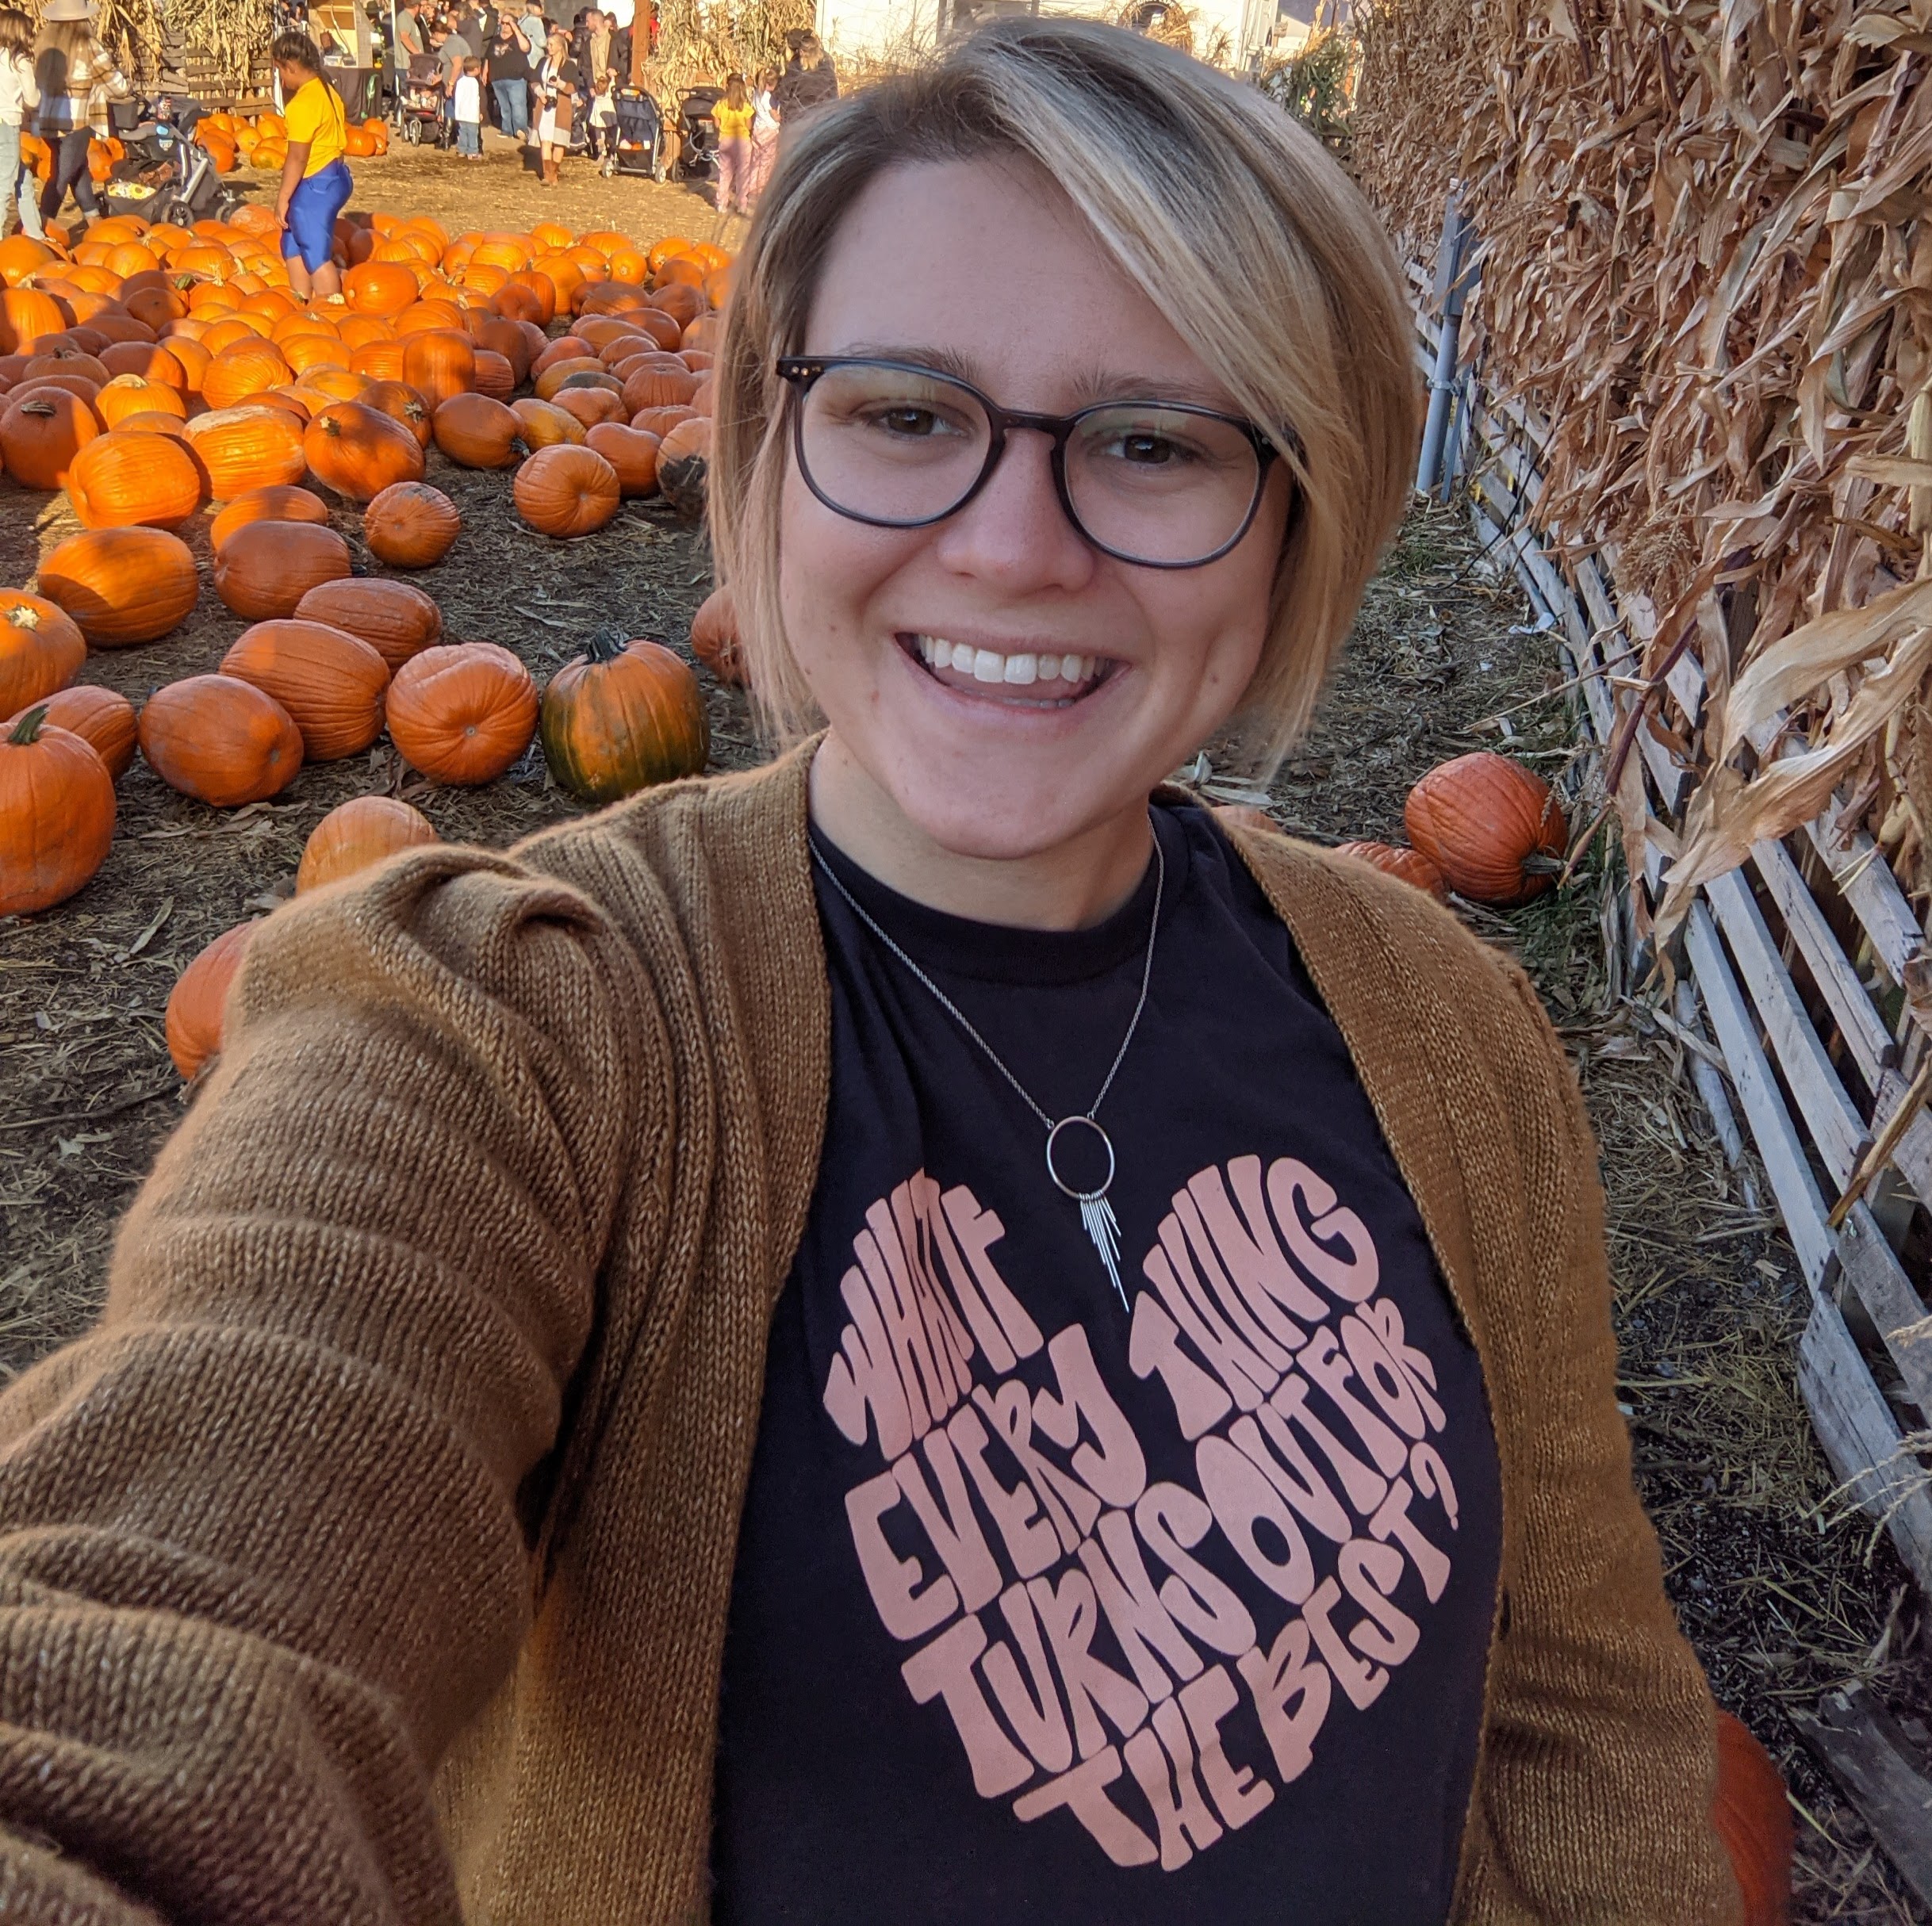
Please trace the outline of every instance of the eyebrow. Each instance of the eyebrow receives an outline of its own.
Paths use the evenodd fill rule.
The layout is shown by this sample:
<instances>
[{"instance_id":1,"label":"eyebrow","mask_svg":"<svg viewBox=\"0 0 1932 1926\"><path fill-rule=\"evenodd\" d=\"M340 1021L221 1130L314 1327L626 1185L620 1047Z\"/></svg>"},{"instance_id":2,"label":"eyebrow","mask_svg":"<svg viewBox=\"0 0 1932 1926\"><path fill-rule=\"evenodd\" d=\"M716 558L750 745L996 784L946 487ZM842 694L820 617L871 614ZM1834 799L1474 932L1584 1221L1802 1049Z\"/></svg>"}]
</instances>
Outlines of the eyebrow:
<instances>
[{"instance_id":1,"label":"eyebrow","mask_svg":"<svg viewBox=\"0 0 1932 1926\"><path fill-rule=\"evenodd\" d=\"M1156 378L1144 373L1131 373L1094 366L1074 377L1075 408L1106 402L1180 402L1233 415L1241 412L1225 391L1209 383L1182 377ZM838 350L839 355L912 364L953 377L991 395L994 387L972 358L954 350L933 346L862 341Z\"/></svg>"}]
</instances>

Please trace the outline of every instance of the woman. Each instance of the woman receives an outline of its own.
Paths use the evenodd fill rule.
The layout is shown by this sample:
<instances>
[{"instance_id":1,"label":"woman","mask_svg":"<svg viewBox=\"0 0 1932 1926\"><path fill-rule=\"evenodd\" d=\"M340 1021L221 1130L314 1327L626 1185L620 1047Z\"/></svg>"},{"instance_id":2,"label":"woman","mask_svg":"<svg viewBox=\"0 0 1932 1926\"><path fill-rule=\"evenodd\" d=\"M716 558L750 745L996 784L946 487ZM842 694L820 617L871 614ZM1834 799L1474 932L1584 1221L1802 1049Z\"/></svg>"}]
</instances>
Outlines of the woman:
<instances>
[{"instance_id":1,"label":"woman","mask_svg":"<svg viewBox=\"0 0 1932 1926\"><path fill-rule=\"evenodd\" d=\"M55 151L53 169L40 197L39 211L43 228L57 216L70 190L83 215L91 221L101 213L88 166L89 144L110 135L112 104L130 98L131 88L92 29L90 0L47 0L36 45L35 63L41 129Z\"/></svg>"},{"instance_id":2,"label":"woman","mask_svg":"<svg viewBox=\"0 0 1932 1926\"><path fill-rule=\"evenodd\" d=\"M548 31L546 54L537 75L537 89L542 102L537 128L542 186L560 185L562 162L569 149L574 115L580 109L582 82L579 65L569 52L569 36L563 28L554 25Z\"/></svg>"},{"instance_id":3,"label":"woman","mask_svg":"<svg viewBox=\"0 0 1932 1926\"><path fill-rule=\"evenodd\" d=\"M654 791L501 854L438 847L282 909L259 929L228 1009L225 1053L123 1228L104 1323L0 1399L0 1805L28 1916L266 1920L994 1921L1714 1922L1738 1900L1707 1817L1715 1756L1708 1691L1669 1614L1618 1413L1593 1154L1574 1082L1525 979L1419 893L1335 854L1217 824L1160 782L1232 719L1265 767L1296 737L1406 494L1418 400L1402 280L1367 207L1314 142L1255 93L1155 43L1096 25L1011 19L793 128L739 266L720 358L714 523L762 710L795 746L757 772Z\"/></svg>"},{"instance_id":4,"label":"woman","mask_svg":"<svg viewBox=\"0 0 1932 1926\"><path fill-rule=\"evenodd\" d=\"M754 113L751 128L749 163L747 173L746 199L749 208L754 209L770 174L776 152L779 124L775 96L778 79L776 70L768 67L758 71L752 94Z\"/></svg>"},{"instance_id":5,"label":"woman","mask_svg":"<svg viewBox=\"0 0 1932 1926\"><path fill-rule=\"evenodd\" d=\"M712 117L718 133L716 205L719 212L749 213L749 206L753 126L757 111L742 75L734 72L727 77L724 94L712 105Z\"/></svg>"},{"instance_id":6,"label":"woman","mask_svg":"<svg viewBox=\"0 0 1932 1926\"><path fill-rule=\"evenodd\" d=\"M503 133L522 141L530 131L529 90L531 73L527 46L518 21L508 10L500 13L496 33L489 48L487 78L496 101L498 127Z\"/></svg>"},{"instance_id":7,"label":"woman","mask_svg":"<svg viewBox=\"0 0 1932 1926\"><path fill-rule=\"evenodd\" d=\"M340 273L334 258L335 223L353 194L353 178L347 163L347 117L341 97L323 74L320 54L305 33L291 29L276 36L270 51L282 90L287 145L276 213L282 232L282 250L293 293L301 302L333 298L341 292Z\"/></svg>"},{"instance_id":8,"label":"woman","mask_svg":"<svg viewBox=\"0 0 1932 1926\"><path fill-rule=\"evenodd\" d=\"M21 232L35 239L44 239L38 206L22 157L22 138L25 128L38 110L40 98L33 59L35 28L29 16L17 8L0 6L0 223L3 223L9 205L17 201Z\"/></svg>"}]
</instances>

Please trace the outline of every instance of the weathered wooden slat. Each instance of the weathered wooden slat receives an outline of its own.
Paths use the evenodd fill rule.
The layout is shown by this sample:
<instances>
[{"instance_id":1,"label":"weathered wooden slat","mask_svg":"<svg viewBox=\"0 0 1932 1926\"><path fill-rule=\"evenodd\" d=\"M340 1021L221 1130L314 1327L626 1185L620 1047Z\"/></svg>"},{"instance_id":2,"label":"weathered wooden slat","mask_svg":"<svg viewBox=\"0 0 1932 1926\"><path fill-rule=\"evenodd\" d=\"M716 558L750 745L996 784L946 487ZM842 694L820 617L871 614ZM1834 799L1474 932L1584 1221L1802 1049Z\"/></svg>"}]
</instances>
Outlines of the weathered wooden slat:
<instances>
[{"instance_id":1,"label":"weathered wooden slat","mask_svg":"<svg viewBox=\"0 0 1932 1926\"><path fill-rule=\"evenodd\" d=\"M1797 1099L1803 1121L1833 1179L1842 1185L1852 1172L1868 1133L1863 1121L1833 1068L1781 959L1757 905L1738 874L1732 872L1708 883L1705 891L1788 1085Z\"/></svg>"},{"instance_id":2,"label":"weathered wooden slat","mask_svg":"<svg viewBox=\"0 0 1932 1926\"><path fill-rule=\"evenodd\" d=\"M1932 1320L1867 1207L1861 1204L1853 1208L1838 1233L1838 1254L1845 1284L1864 1306L1899 1372L1907 1394L1917 1403L1926 1423L1932 1426Z\"/></svg>"},{"instance_id":3,"label":"weathered wooden slat","mask_svg":"<svg viewBox=\"0 0 1932 1926\"><path fill-rule=\"evenodd\" d=\"M1848 849L1836 847L1832 833L1837 811L1836 802L1805 829L1806 833L1872 942L1873 951L1896 983L1902 980L1903 965L1926 946L1923 933L1888 864L1869 835L1861 831L1854 835Z\"/></svg>"},{"instance_id":4,"label":"weathered wooden slat","mask_svg":"<svg viewBox=\"0 0 1932 1926\"><path fill-rule=\"evenodd\" d=\"M1922 1901L1932 1907L1932 1774L1917 1756L1903 1731L1863 1686L1853 1683L1827 1694L1814 1713L1793 1706L1788 1711L1801 1737L1846 1792L1888 1857Z\"/></svg>"}]
</instances>

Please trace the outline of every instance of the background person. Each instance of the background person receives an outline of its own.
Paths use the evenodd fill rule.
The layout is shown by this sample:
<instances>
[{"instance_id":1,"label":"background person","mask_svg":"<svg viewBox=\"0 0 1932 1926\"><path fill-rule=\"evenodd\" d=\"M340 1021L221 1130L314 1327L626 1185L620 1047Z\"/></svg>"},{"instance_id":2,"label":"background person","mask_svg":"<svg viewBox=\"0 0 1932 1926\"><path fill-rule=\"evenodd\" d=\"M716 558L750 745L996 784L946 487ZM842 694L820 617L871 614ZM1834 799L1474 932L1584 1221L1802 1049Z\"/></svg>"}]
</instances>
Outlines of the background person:
<instances>
[{"instance_id":1,"label":"background person","mask_svg":"<svg viewBox=\"0 0 1932 1926\"><path fill-rule=\"evenodd\" d=\"M483 121L482 62L473 57L465 59L455 90L454 104L459 154L465 159L482 159L481 134Z\"/></svg>"},{"instance_id":2,"label":"background person","mask_svg":"<svg viewBox=\"0 0 1932 1926\"><path fill-rule=\"evenodd\" d=\"M561 184L561 165L568 151L575 117L582 106L583 81L580 68L569 52L569 36L562 26L553 26L549 33L545 57L536 78L542 104L537 125L542 184L552 186Z\"/></svg>"},{"instance_id":3,"label":"background person","mask_svg":"<svg viewBox=\"0 0 1932 1926\"><path fill-rule=\"evenodd\" d=\"M838 86L835 67L814 33L802 33L774 92L780 120L795 119L801 112L837 98Z\"/></svg>"},{"instance_id":4,"label":"background person","mask_svg":"<svg viewBox=\"0 0 1932 1926\"><path fill-rule=\"evenodd\" d=\"M530 130L529 94L530 68L525 40L516 20L506 10L500 17L496 33L490 45L486 71L489 86L495 100L498 127L503 133L521 140Z\"/></svg>"},{"instance_id":5,"label":"background person","mask_svg":"<svg viewBox=\"0 0 1932 1926\"><path fill-rule=\"evenodd\" d=\"M749 207L753 208L769 178L776 154L779 124L775 94L779 78L776 70L768 67L759 71L751 94L754 112L751 132L751 152L746 198Z\"/></svg>"},{"instance_id":6,"label":"background person","mask_svg":"<svg viewBox=\"0 0 1932 1926\"><path fill-rule=\"evenodd\" d=\"M17 201L21 232L36 239L44 239L36 198L22 160L22 133L37 109L40 99L33 56L36 30L29 17L16 8L0 8L0 224L3 224L9 205Z\"/></svg>"},{"instance_id":7,"label":"background person","mask_svg":"<svg viewBox=\"0 0 1932 1926\"><path fill-rule=\"evenodd\" d=\"M340 96L322 71L320 57L312 41L304 33L292 30L277 36L270 49L286 104L283 112L288 144L276 213L282 229L282 251L294 294L301 302L332 297L340 292L340 274L333 257L335 222L353 193L353 178L346 159L346 113Z\"/></svg>"},{"instance_id":8,"label":"background person","mask_svg":"<svg viewBox=\"0 0 1932 1926\"><path fill-rule=\"evenodd\" d=\"M716 204L719 212L749 213L752 160L752 132L756 111L742 74L728 75L724 94L712 104L712 117L718 132Z\"/></svg>"},{"instance_id":9,"label":"background person","mask_svg":"<svg viewBox=\"0 0 1932 1926\"><path fill-rule=\"evenodd\" d=\"M36 43L36 80L40 96L40 127L55 150L53 170L40 197L39 212L43 225L55 220L70 189L80 209L90 221L100 213L88 166L89 143L112 132L111 105L131 97L130 86L92 29L90 0L47 0Z\"/></svg>"}]
</instances>

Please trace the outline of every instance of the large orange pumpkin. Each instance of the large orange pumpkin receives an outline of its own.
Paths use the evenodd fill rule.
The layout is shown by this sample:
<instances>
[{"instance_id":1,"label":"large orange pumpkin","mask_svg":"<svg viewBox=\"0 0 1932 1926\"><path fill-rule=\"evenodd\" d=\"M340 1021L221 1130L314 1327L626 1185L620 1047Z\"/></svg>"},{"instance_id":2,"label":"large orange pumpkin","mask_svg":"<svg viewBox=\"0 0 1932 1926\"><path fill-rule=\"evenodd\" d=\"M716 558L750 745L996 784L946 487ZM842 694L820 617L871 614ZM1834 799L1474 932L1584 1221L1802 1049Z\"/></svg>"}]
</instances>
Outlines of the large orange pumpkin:
<instances>
[{"instance_id":1,"label":"large orange pumpkin","mask_svg":"<svg viewBox=\"0 0 1932 1926\"><path fill-rule=\"evenodd\" d=\"M194 556L180 538L161 530L136 526L90 530L60 542L41 559L38 577L40 594L61 607L76 622L90 643L103 647L128 646L155 639L177 626L193 611L200 590Z\"/></svg>"},{"instance_id":2,"label":"large orange pumpkin","mask_svg":"<svg viewBox=\"0 0 1932 1926\"><path fill-rule=\"evenodd\" d=\"M91 404L103 427L111 431L132 415L142 413L163 412L185 419L187 405L181 390L161 381L125 373L117 376L93 396Z\"/></svg>"},{"instance_id":3,"label":"large orange pumpkin","mask_svg":"<svg viewBox=\"0 0 1932 1926\"><path fill-rule=\"evenodd\" d=\"M0 416L0 458L8 474L25 488L48 490L63 487L75 454L102 433L99 421L89 402L67 390L42 385L9 400Z\"/></svg>"},{"instance_id":4,"label":"large orange pumpkin","mask_svg":"<svg viewBox=\"0 0 1932 1926\"><path fill-rule=\"evenodd\" d=\"M658 484L664 495L684 519L695 521L703 515L711 441L711 419L707 416L695 416L677 423L665 435L658 451Z\"/></svg>"},{"instance_id":5,"label":"large orange pumpkin","mask_svg":"<svg viewBox=\"0 0 1932 1926\"><path fill-rule=\"evenodd\" d=\"M302 595L318 583L351 574L351 555L347 542L334 529L312 523L256 521L233 530L215 559L213 577L216 591L226 607L252 621L292 615Z\"/></svg>"},{"instance_id":6,"label":"large orange pumpkin","mask_svg":"<svg viewBox=\"0 0 1932 1926\"><path fill-rule=\"evenodd\" d=\"M209 528L210 549L218 555L230 537L241 527L257 521L304 522L326 526L330 522L329 509L319 496L306 488L283 484L250 490L236 497L213 518Z\"/></svg>"},{"instance_id":7,"label":"large orange pumpkin","mask_svg":"<svg viewBox=\"0 0 1932 1926\"><path fill-rule=\"evenodd\" d=\"M190 1082L221 1047L225 1005L228 991L260 919L236 925L215 939L197 955L178 978L166 1006L164 1032L170 1057L183 1080Z\"/></svg>"},{"instance_id":8,"label":"large orange pumpkin","mask_svg":"<svg viewBox=\"0 0 1932 1926\"><path fill-rule=\"evenodd\" d=\"M444 557L462 529L462 518L454 504L442 491L420 481L400 482L385 489L370 503L364 516L364 537L372 553L391 566L413 569L431 567Z\"/></svg>"},{"instance_id":9,"label":"large orange pumpkin","mask_svg":"<svg viewBox=\"0 0 1932 1926\"><path fill-rule=\"evenodd\" d=\"M1337 847L1337 853L1354 857L1413 885L1440 901L1447 901L1447 889L1440 870L1429 857L1416 849L1371 840L1347 841Z\"/></svg>"},{"instance_id":10,"label":"large orange pumpkin","mask_svg":"<svg viewBox=\"0 0 1932 1926\"><path fill-rule=\"evenodd\" d=\"M533 397L523 397L512 403L511 408L519 423L523 445L532 452L560 445L587 445L587 426L557 404Z\"/></svg>"},{"instance_id":11,"label":"large orange pumpkin","mask_svg":"<svg viewBox=\"0 0 1932 1926\"><path fill-rule=\"evenodd\" d=\"M516 506L526 523L540 532L562 538L575 538L606 526L618 513L622 496L617 473L609 461L587 446L562 445L539 450L523 464L515 477L512 492Z\"/></svg>"},{"instance_id":12,"label":"large orange pumpkin","mask_svg":"<svg viewBox=\"0 0 1932 1926\"><path fill-rule=\"evenodd\" d=\"M113 781L98 753L82 737L48 725L46 705L31 706L0 739L0 915L28 913L51 906L75 894L98 872L111 845L116 813Z\"/></svg>"},{"instance_id":13,"label":"large orange pumpkin","mask_svg":"<svg viewBox=\"0 0 1932 1926\"><path fill-rule=\"evenodd\" d=\"M320 584L305 594L295 612L298 619L328 624L361 638L381 655L392 672L414 656L441 641L443 622L440 609L432 597L412 584L374 576L351 576Z\"/></svg>"},{"instance_id":14,"label":"large orange pumpkin","mask_svg":"<svg viewBox=\"0 0 1932 1926\"><path fill-rule=\"evenodd\" d=\"M602 421L588 428L585 444L609 462L618 476L620 494L625 500L646 496L655 492L657 484L657 457L660 437L617 421Z\"/></svg>"},{"instance_id":15,"label":"large orange pumpkin","mask_svg":"<svg viewBox=\"0 0 1932 1926\"><path fill-rule=\"evenodd\" d=\"M474 388L475 344L468 335L453 329L433 329L409 334L404 347L403 379L422 392L432 408Z\"/></svg>"},{"instance_id":16,"label":"large orange pumpkin","mask_svg":"<svg viewBox=\"0 0 1932 1926\"><path fill-rule=\"evenodd\" d=\"M424 450L410 430L385 412L355 401L338 401L322 409L310 423L303 440L310 468L323 484L352 500L367 503L395 484L419 481L424 472Z\"/></svg>"},{"instance_id":17,"label":"large orange pumpkin","mask_svg":"<svg viewBox=\"0 0 1932 1926\"><path fill-rule=\"evenodd\" d=\"M38 706L45 710L45 726L61 729L86 740L98 752L109 775L117 780L131 764L136 747L137 724L132 703L121 694L96 684L72 684L27 706L8 718L3 727L9 731L22 720L27 706Z\"/></svg>"},{"instance_id":18,"label":"large orange pumpkin","mask_svg":"<svg viewBox=\"0 0 1932 1926\"><path fill-rule=\"evenodd\" d=\"M254 395L291 382L294 373L285 357L274 343L251 334L230 343L217 351L202 378L201 393L211 408L220 410L238 405Z\"/></svg>"},{"instance_id":19,"label":"large orange pumpkin","mask_svg":"<svg viewBox=\"0 0 1932 1926\"><path fill-rule=\"evenodd\" d=\"M500 469L515 465L524 451L521 424L511 408L494 399L476 394L463 394L443 402L433 411L432 431L438 448L452 461L462 466L479 469Z\"/></svg>"},{"instance_id":20,"label":"large orange pumpkin","mask_svg":"<svg viewBox=\"0 0 1932 1926\"><path fill-rule=\"evenodd\" d=\"M412 806L388 796L364 795L343 803L326 814L308 839L296 877L297 894L357 873L404 849L433 844L441 840L426 817Z\"/></svg>"},{"instance_id":21,"label":"large orange pumpkin","mask_svg":"<svg viewBox=\"0 0 1932 1926\"><path fill-rule=\"evenodd\" d=\"M63 609L44 598L18 590L0 589L0 712L10 715L71 684L86 660L86 644L80 630Z\"/></svg>"},{"instance_id":22,"label":"large orange pumpkin","mask_svg":"<svg viewBox=\"0 0 1932 1926\"><path fill-rule=\"evenodd\" d=\"M169 786L217 807L237 807L278 795L294 779L303 762L302 737L295 722L274 699L249 683L225 675L201 675L164 686L149 698L140 716L139 738L142 755Z\"/></svg>"},{"instance_id":23,"label":"large orange pumpkin","mask_svg":"<svg viewBox=\"0 0 1932 1926\"><path fill-rule=\"evenodd\" d=\"M205 473L185 442L163 435L109 432L90 442L79 451L69 469L67 489L75 514L84 528L136 526L175 528L197 514L205 500Z\"/></svg>"},{"instance_id":24,"label":"large orange pumpkin","mask_svg":"<svg viewBox=\"0 0 1932 1926\"><path fill-rule=\"evenodd\" d=\"M419 291L416 277L409 268L400 263L369 260L351 268L343 278L343 293L349 304L362 313L386 316L396 316L416 301Z\"/></svg>"},{"instance_id":25,"label":"large orange pumpkin","mask_svg":"<svg viewBox=\"0 0 1932 1926\"><path fill-rule=\"evenodd\" d=\"M352 634L320 622L293 618L259 622L243 632L224 657L220 672L255 685L282 703L301 732L305 760L328 760L358 753L374 742L383 728L383 696L389 679L389 666L378 650Z\"/></svg>"},{"instance_id":26,"label":"large orange pumpkin","mask_svg":"<svg viewBox=\"0 0 1932 1926\"><path fill-rule=\"evenodd\" d=\"M303 419L284 408L255 404L247 408L213 411L187 423L188 442L209 473L212 499L226 502L255 488L299 484L307 470Z\"/></svg>"},{"instance_id":27,"label":"large orange pumpkin","mask_svg":"<svg viewBox=\"0 0 1932 1926\"><path fill-rule=\"evenodd\" d=\"M400 380L374 381L359 398L362 405L378 410L403 426L413 436L420 447L427 449L433 437L432 412L417 390Z\"/></svg>"},{"instance_id":28,"label":"large orange pumpkin","mask_svg":"<svg viewBox=\"0 0 1932 1926\"><path fill-rule=\"evenodd\" d=\"M733 593L728 587L719 587L701 605L693 619L690 638L692 653L721 682L742 687L746 680Z\"/></svg>"},{"instance_id":29,"label":"large orange pumpkin","mask_svg":"<svg viewBox=\"0 0 1932 1926\"><path fill-rule=\"evenodd\" d=\"M1795 1832L1788 1797L1779 1769L1750 1732L1732 1715L1719 1709L1716 1714L1719 1771L1712 1813L1712 1825L1727 1848L1744 1901L1744 1926L1786 1926L1789 1916Z\"/></svg>"},{"instance_id":30,"label":"large orange pumpkin","mask_svg":"<svg viewBox=\"0 0 1932 1926\"><path fill-rule=\"evenodd\" d=\"M619 632L593 638L585 654L572 658L551 678L541 700L540 729L546 762L558 784L581 802L610 802L646 787L701 772L709 756L708 728L702 696L692 672L681 659L655 641L623 639Z\"/></svg>"},{"instance_id":31,"label":"large orange pumpkin","mask_svg":"<svg viewBox=\"0 0 1932 1926\"><path fill-rule=\"evenodd\" d=\"M1412 844L1435 863L1451 890L1476 902L1513 907L1547 890L1567 846L1567 825L1562 808L1543 779L1512 760L1492 752L1479 751L1453 759L1427 772L1411 789L1405 805L1405 825Z\"/></svg>"},{"instance_id":32,"label":"large orange pumpkin","mask_svg":"<svg viewBox=\"0 0 1932 1926\"><path fill-rule=\"evenodd\" d=\"M527 669L512 652L490 642L434 646L416 656L396 672L385 702L391 737L407 761L433 781L454 785L478 785L503 774L527 749L535 729L539 706L537 688Z\"/></svg>"}]
</instances>

